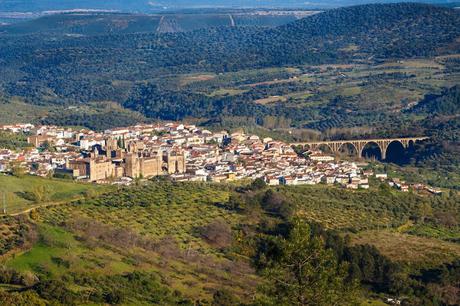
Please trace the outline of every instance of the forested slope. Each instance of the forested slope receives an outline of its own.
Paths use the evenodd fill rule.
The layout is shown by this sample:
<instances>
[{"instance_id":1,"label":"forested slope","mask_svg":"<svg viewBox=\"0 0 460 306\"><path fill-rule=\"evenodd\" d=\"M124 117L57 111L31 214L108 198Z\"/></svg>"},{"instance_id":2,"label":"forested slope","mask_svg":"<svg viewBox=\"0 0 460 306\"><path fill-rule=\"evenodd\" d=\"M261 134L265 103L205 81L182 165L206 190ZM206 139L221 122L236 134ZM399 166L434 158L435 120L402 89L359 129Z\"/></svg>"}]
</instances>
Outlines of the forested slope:
<instances>
[{"instance_id":1,"label":"forested slope","mask_svg":"<svg viewBox=\"0 0 460 306\"><path fill-rule=\"evenodd\" d=\"M428 95L419 103L411 109L412 112L419 113L432 114L451 115L455 115L460 113L460 84L451 88L445 90L442 94L438 95Z\"/></svg>"},{"instance_id":2,"label":"forested slope","mask_svg":"<svg viewBox=\"0 0 460 306\"><path fill-rule=\"evenodd\" d=\"M460 36L460 13L456 10L417 4L394 4L390 5L369 5L333 10L305 18L292 24L271 30L251 28L213 28L184 33L162 34L119 34L84 37L33 35L0 35L0 83L7 94L27 97L30 101L43 100L58 102L85 102L91 100L109 100L124 101L126 89L113 86L112 81L143 81L162 74L207 71L223 72L250 68L300 64L314 64L374 60L378 58L401 58L448 53L456 46L451 44Z\"/></svg>"}]
</instances>

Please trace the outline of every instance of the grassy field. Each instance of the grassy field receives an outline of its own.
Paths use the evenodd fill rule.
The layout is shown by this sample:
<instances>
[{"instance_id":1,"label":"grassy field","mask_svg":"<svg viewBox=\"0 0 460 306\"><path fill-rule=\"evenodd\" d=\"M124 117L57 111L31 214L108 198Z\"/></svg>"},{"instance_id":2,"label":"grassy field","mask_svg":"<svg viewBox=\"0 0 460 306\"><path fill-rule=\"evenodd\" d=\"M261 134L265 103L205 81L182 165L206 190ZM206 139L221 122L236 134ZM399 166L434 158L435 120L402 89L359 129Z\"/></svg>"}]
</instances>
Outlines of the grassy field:
<instances>
[{"instance_id":1,"label":"grassy field","mask_svg":"<svg viewBox=\"0 0 460 306\"><path fill-rule=\"evenodd\" d=\"M244 299L254 288L257 278L246 263L236 263L224 258L220 259L213 256L208 256L183 253L172 254L173 250L146 250L139 247L129 248L105 241L104 243L86 240L77 232L69 232L59 227L41 223L39 227L40 240L29 250L14 257L6 262L7 266L21 272L31 272L35 274L45 274L52 278L65 279L67 275L82 275L89 273L94 277L116 275L136 271L160 274L164 283L174 290L178 290L188 297L194 299L210 299L215 288L224 287ZM77 292L86 288L81 288L75 283L67 281L67 286Z\"/></svg>"},{"instance_id":2,"label":"grassy field","mask_svg":"<svg viewBox=\"0 0 460 306\"><path fill-rule=\"evenodd\" d=\"M411 226L404 230L404 233L410 234L423 237L434 238L454 242L460 242L460 229L458 226L456 227L449 228L427 224L416 224Z\"/></svg>"},{"instance_id":3,"label":"grassy field","mask_svg":"<svg viewBox=\"0 0 460 306\"><path fill-rule=\"evenodd\" d=\"M231 96L241 94L245 92L246 92L246 90L240 89L229 89L221 88L211 93L209 96L213 97L216 96Z\"/></svg>"},{"instance_id":4,"label":"grassy field","mask_svg":"<svg viewBox=\"0 0 460 306\"><path fill-rule=\"evenodd\" d=\"M5 193L8 214L14 214L38 206L48 203L66 202L81 198L88 192L101 192L107 188L99 185L84 184L76 183L72 181L53 179L47 179L39 177L29 176L19 177L0 175L0 193ZM48 197L47 201L40 203L35 202L30 195L36 188L42 187L44 186Z\"/></svg>"},{"instance_id":5,"label":"grassy field","mask_svg":"<svg viewBox=\"0 0 460 306\"><path fill-rule=\"evenodd\" d=\"M193 75L186 75L181 77L180 80L180 85L183 86L188 85L192 83L203 81L207 81L212 80L216 77L214 74L195 74Z\"/></svg>"},{"instance_id":6,"label":"grassy field","mask_svg":"<svg viewBox=\"0 0 460 306\"><path fill-rule=\"evenodd\" d=\"M375 230L371 231L365 231L352 236L352 242L355 244L370 244L376 246L379 251L384 255L393 260L406 263L408 265L416 268L421 266L426 267L434 267L440 264L453 261L460 258L460 245L456 243L443 242L437 239L421 237L406 234L391 230L382 230L378 231Z\"/></svg>"},{"instance_id":7,"label":"grassy field","mask_svg":"<svg viewBox=\"0 0 460 306\"><path fill-rule=\"evenodd\" d=\"M383 302L384 301L376 300L368 300L364 301L359 305L364 306L382 306L389 305Z\"/></svg>"},{"instance_id":8,"label":"grassy field","mask_svg":"<svg viewBox=\"0 0 460 306\"><path fill-rule=\"evenodd\" d=\"M269 96L269 97L262 99L255 100L254 102L258 104L264 105L281 102L285 102L287 100L286 97L274 96Z\"/></svg>"}]
</instances>

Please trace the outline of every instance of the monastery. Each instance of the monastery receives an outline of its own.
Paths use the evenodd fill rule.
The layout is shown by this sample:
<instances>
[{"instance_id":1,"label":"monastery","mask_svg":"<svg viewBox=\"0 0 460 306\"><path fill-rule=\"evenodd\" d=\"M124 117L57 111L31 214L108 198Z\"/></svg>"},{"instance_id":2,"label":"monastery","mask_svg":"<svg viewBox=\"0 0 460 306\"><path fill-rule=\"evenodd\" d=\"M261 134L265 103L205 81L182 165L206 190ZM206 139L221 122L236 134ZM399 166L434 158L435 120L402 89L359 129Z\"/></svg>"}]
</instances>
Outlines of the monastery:
<instances>
[{"instance_id":1,"label":"monastery","mask_svg":"<svg viewBox=\"0 0 460 306\"><path fill-rule=\"evenodd\" d=\"M99 182L122 177L139 178L146 178L163 175L174 174L181 174L186 172L186 161L184 152L181 148L173 146L167 147L145 147L144 143L135 141L130 141L126 149L120 148L117 143L117 139L107 139L104 150L99 151L100 147L96 146L88 157L71 160L68 160L65 168L72 171L73 178L86 178L91 182Z\"/></svg>"}]
</instances>

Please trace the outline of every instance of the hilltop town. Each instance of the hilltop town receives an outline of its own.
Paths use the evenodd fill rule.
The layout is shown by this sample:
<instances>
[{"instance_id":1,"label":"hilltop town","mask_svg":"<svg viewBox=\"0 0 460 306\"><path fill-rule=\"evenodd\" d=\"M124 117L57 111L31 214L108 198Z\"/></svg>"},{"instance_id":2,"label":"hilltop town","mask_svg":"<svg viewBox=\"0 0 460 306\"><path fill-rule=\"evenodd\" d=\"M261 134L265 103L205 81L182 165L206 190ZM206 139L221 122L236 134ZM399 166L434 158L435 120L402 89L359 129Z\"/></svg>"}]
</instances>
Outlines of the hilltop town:
<instances>
[{"instance_id":1,"label":"hilltop town","mask_svg":"<svg viewBox=\"0 0 460 306\"><path fill-rule=\"evenodd\" d=\"M370 177L383 181L387 181L389 185L402 191L421 190L436 194L441 193L440 190L421 184L408 184L397 179L389 179L387 173L374 173L367 162L354 162L345 160L317 151L308 151L302 154L296 153L290 144L268 138L261 138L256 135L247 135L241 132L229 133L225 131L213 132L190 125L178 123L167 123L163 124L147 124L110 129L103 132L97 132L85 129L75 129L52 126L35 126L31 124L1 125L0 130L25 134L30 147L22 150L0 149L0 172L13 172L13 167L19 167L29 174L46 177L51 175L70 178L80 181L109 184L128 185L137 179L145 179L160 176L167 176L174 181L226 182L244 179L262 179L269 185L336 184L349 189L368 189Z\"/></svg>"}]
</instances>

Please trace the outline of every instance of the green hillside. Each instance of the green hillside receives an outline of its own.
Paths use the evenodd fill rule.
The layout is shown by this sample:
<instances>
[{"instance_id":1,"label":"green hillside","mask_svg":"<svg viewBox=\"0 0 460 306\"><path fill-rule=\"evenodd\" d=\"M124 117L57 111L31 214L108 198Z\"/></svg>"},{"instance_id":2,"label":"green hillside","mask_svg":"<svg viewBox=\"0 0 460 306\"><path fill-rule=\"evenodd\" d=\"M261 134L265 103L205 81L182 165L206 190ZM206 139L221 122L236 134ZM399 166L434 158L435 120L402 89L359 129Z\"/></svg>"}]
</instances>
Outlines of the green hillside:
<instances>
[{"instance_id":1,"label":"green hillside","mask_svg":"<svg viewBox=\"0 0 460 306\"><path fill-rule=\"evenodd\" d=\"M154 181L81 200L71 204L41 208L28 216L0 218L0 250L7 253L0 266L0 302L4 305L12 305L21 301L37 301L68 305L138 304L185 305L219 303L223 305L262 303L278 300L266 287L275 284L268 271L278 262L277 253L300 216L303 225L309 224L310 236L322 238L319 247L323 255L330 257L332 267L335 260L351 264L343 266L347 281L353 280L360 289L346 292L354 301L383 300L387 296L404 296L408 303L425 304L431 301L459 301L443 291L455 283L459 266L457 261L460 256L458 218L458 196L430 197L398 192L374 184L371 190L352 192L324 186L305 186L268 188L256 184L238 187L232 185ZM428 214L421 208L428 205L432 209ZM446 214L457 215L453 220L445 218ZM320 295L314 298L321 300L330 295Z\"/></svg>"},{"instance_id":2,"label":"green hillside","mask_svg":"<svg viewBox=\"0 0 460 306\"><path fill-rule=\"evenodd\" d=\"M5 197L7 213L12 214L20 213L23 211L48 204L56 204L82 198L89 194L96 194L108 189L102 186L95 186L88 184L78 184L72 181L53 179L48 179L31 176L24 176L20 177L0 175L0 192L3 201L3 193ZM3 202L2 207L3 210Z\"/></svg>"},{"instance_id":3,"label":"green hillside","mask_svg":"<svg viewBox=\"0 0 460 306\"><path fill-rule=\"evenodd\" d=\"M337 185L268 186L261 180L225 184L172 182L165 178L135 180L131 186L108 186L24 175L15 163L11 175L0 175L0 200L6 202L6 214L0 210L0 305L302 305L387 305L391 299L402 305L460 306L460 124L459 103L460 58L460 10L421 4L400 3L355 6L325 11L299 20L297 15L259 13L255 10L211 10L153 14L97 13L74 13L53 15L10 26L0 26L0 124L26 122L64 126L76 125L98 130L160 120L176 120L215 130L240 130L290 142L310 140L364 139L415 136L430 137L394 154L391 148L384 164L373 160L369 165L377 173L383 172L411 183L423 183L442 188L440 196L415 191L404 192L369 177L370 189L347 190ZM27 148L26 135L0 131L0 148ZM117 6L139 11L147 2L133 2L128 6L117 0ZM37 11L55 1L51 0L30 3L28 7ZM25 1L5 1L10 8ZM103 9L113 2L95 1Z\"/></svg>"}]
</instances>

